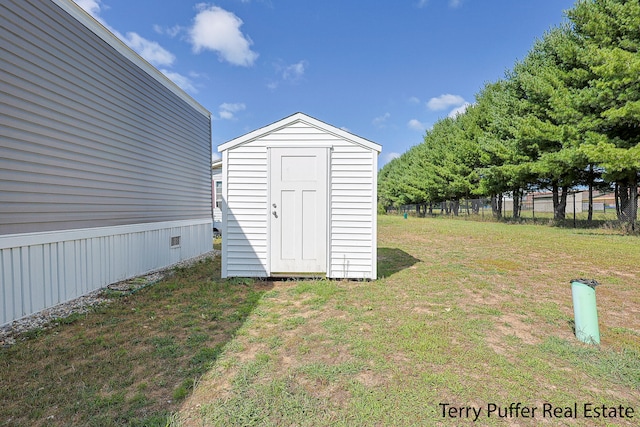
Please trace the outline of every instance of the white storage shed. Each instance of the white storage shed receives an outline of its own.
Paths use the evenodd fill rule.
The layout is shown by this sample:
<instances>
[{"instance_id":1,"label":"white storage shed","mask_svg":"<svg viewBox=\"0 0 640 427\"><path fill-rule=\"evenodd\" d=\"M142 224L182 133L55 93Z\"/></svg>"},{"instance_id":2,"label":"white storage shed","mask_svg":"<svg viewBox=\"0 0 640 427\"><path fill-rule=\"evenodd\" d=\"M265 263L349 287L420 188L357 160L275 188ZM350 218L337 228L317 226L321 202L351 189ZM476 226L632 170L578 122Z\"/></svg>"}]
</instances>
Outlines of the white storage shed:
<instances>
[{"instance_id":1,"label":"white storage shed","mask_svg":"<svg viewBox=\"0 0 640 427\"><path fill-rule=\"evenodd\" d=\"M281 277L314 276L334 278L376 279L376 240L377 158L382 146L301 113L296 114L222 144L218 148L222 155L222 236L222 277Z\"/></svg>"}]
</instances>

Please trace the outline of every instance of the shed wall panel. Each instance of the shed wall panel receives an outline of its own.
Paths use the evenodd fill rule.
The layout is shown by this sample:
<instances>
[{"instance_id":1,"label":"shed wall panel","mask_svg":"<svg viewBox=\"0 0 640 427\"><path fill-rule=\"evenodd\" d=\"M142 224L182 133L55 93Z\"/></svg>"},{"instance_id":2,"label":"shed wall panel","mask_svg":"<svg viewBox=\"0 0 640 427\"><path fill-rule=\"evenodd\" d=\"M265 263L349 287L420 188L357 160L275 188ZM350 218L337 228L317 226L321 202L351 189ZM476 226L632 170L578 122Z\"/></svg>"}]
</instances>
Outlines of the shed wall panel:
<instances>
[{"instance_id":1,"label":"shed wall panel","mask_svg":"<svg viewBox=\"0 0 640 427\"><path fill-rule=\"evenodd\" d=\"M339 278L360 278L375 279L375 259L372 255L375 250L375 241L373 237L373 230L375 223L372 210L375 184L376 180L372 158L377 154L366 148L352 144L347 146L335 146L332 151L331 166L331 212L330 235L330 253L331 259L329 276Z\"/></svg>"},{"instance_id":2,"label":"shed wall panel","mask_svg":"<svg viewBox=\"0 0 640 427\"><path fill-rule=\"evenodd\" d=\"M267 188L267 149L257 144L249 144L228 152L226 156L227 167L226 182L226 198L225 202L226 216L226 227L223 235L226 245L226 250L223 256L223 262L226 266L227 277L264 277L267 273L267 201L268 197Z\"/></svg>"}]
</instances>

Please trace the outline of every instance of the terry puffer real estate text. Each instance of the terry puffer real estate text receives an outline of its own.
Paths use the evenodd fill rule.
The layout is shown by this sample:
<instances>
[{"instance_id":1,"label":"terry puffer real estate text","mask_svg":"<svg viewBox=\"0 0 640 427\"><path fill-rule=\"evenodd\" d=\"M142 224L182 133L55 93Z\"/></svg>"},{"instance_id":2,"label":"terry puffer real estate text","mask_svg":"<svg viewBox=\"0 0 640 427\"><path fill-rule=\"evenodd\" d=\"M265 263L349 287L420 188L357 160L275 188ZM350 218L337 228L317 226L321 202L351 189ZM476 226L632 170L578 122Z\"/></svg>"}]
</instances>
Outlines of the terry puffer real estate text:
<instances>
[{"instance_id":1,"label":"terry puffer real estate text","mask_svg":"<svg viewBox=\"0 0 640 427\"><path fill-rule=\"evenodd\" d=\"M448 403L439 403L439 412L442 418L457 419L470 419L477 422L481 417L492 418L545 418L549 419L560 418L586 418L633 419L636 415L636 410L630 406L589 403L580 403L576 402L568 406L558 406L551 403L545 403L540 406L527 405L520 402L513 402L508 405L501 405L493 403L489 403L484 407L456 405Z\"/></svg>"}]
</instances>

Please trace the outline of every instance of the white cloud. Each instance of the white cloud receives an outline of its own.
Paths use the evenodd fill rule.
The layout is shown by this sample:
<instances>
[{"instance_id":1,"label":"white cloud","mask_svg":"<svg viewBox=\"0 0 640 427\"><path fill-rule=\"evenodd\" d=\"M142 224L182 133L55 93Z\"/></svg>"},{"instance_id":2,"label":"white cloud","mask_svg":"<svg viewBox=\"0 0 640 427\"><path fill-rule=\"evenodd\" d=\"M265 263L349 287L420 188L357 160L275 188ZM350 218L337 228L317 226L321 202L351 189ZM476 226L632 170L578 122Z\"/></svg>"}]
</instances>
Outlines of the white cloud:
<instances>
[{"instance_id":1,"label":"white cloud","mask_svg":"<svg viewBox=\"0 0 640 427\"><path fill-rule=\"evenodd\" d=\"M375 126L379 127L383 127L385 123L391 116L391 114L387 112L384 115L374 118L372 122L374 125Z\"/></svg>"},{"instance_id":2,"label":"white cloud","mask_svg":"<svg viewBox=\"0 0 640 427\"><path fill-rule=\"evenodd\" d=\"M398 158L402 155L400 153L392 152L388 153L383 153L380 157L380 165L378 166L382 166L387 163L394 159Z\"/></svg>"},{"instance_id":3,"label":"white cloud","mask_svg":"<svg viewBox=\"0 0 640 427\"><path fill-rule=\"evenodd\" d=\"M251 50L252 41L240 31L243 21L234 14L216 6L201 4L197 6L199 11L194 19L194 24L189 30L190 40L194 52L198 53L205 49L217 52L221 60L240 66L252 66L259 54Z\"/></svg>"},{"instance_id":4,"label":"white cloud","mask_svg":"<svg viewBox=\"0 0 640 427\"><path fill-rule=\"evenodd\" d=\"M442 96L431 98L427 103L427 107L431 110L443 110L451 107L455 107L463 105L466 102L463 97L458 95L446 94L440 95Z\"/></svg>"},{"instance_id":5,"label":"white cloud","mask_svg":"<svg viewBox=\"0 0 640 427\"><path fill-rule=\"evenodd\" d=\"M110 31L117 35L121 39L123 38L100 17L100 13L103 9L107 9L101 4L101 0L74 0L77 5L83 9L96 20L104 26Z\"/></svg>"},{"instance_id":6,"label":"white cloud","mask_svg":"<svg viewBox=\"0 0 640 427\"><path fill-rule=\"evenodd\" d=\"M164 69L159 70L167 77L185 91L194 94L199 92L195 87L191 80L187 77L180 74L179 73Z\"/></svg>"},{"instance_id":7,"label":"white cloud","mask_svg":"<svg viewBox=\"0 0 640 427\"><path fill-rule=\"evenodd\" d=\"M183 29L181 26L176 25L176 26L166 29L166 33L170 36L173 37L177 36Z\"/></svg>"},{"instance_id":8,"label":"white cloud","mask_svg":"<svg viewBox=\"0 0 640 427\"><path fill-rule=\"evenodd\" d=\"M293 84L295 84L302 80L309 65L308 61L304 60L301 60L296 63L287 65L283 65L282 61L275 62L273 65L278 80L269 81L267 84L268 89L272 90L276 90L279 86L281 82L287 82Z\"/></svg>"},{"instance_id":9,"label":"white cloud","mask_svg":"<svg viewBox=\"0 0 640 427\"><path fill-rule=\"evenodd\" d=\"M449 7L454 8L461 6L462 2L462 0L449 0ZM418 0L417 4L416 2L416 7L419 8L423 8L427 6L429 2L429 0Z\"/></svg>"},{"instance_id":10,"label":"white cloud","mask_svg":"<svg viewBox=\"0 0 640 427\"><path fill-rule=\"evenodd\" d=\"M246 105L243 103L224 103L219 106L219 115L221 119L231 120L235 118L235 113L242 111L246 109Z\"/></svg>"},{"instance_id":11,"label":"white cloud","mask_svg":"<svg viewBox=\"0 0 640 427\"><path fill-rule=\"evenodd\" d=\"M411 119L407 124L407 126L411 129L422 132L426 130L427 126L423 123L416 119Z\"/></svg>"},{"instance_id":12,"label":"white cloud","mask_svg":"<svg viewBox=\"0 0 640 427\"><path fill-rule=\"evenodd\" d=\"M77 5L79 6L96 19L98 19L99 14L101 10L100 0L74 0Z\"/></svg>"},{"instance_id":13,"label":"white cloud","mask_svg":"<svg viewBox=\"0 0 640 427\"><path fill-rule=\"evenodd\" d=\"M308 65L308 61L302 60L290 65L284 68L282 75L283 79L289 81L297 81L302 78Z\"/></svg>"},{"instance_id":14,"label":"white cloud","mask_svg":"<svg viewBox=\"0 0 640 427\"><path fill-rule=\"evenodd\" d=\"M176 37L179 33L183 31L184 29L181 25L176 25L172 27L163 27L157 24L153 26L154 30L156 33L164 35L165 34L171 37Z\"/></svg>"},{"instance_id":15,"label":"white cloud","mask_svg":"<svg viewBox=\"0 0 640 427\"><path fill-rule=\"evenodd\" d=\"M408 103L416 105L420 104L420 99L414 96L413 96L408 99Z\"/></svg>"},{"instance_id":16,"label":"white cloud","mask_svg":"<svg viewBox=\"0 0 640 427\"><path fill-rule=\"evenodd\" d=\"M206 73L201 73L193 71L190 71L189 74L190 77L195 79L202 78L207 78L207 77Z\"/></svg>"},{"instance_id":17,"label":"white cloud","mask_svg":"<svg viewBox=\"0 0 640 427\"><path fill-rule=\"evenodd\" d=\"M147 39L134 32L129 32L124 36L105 22L99 15L102 8L100 0L75 0L75 2L95 19L103 25L117 37L146 60L155 66L171 66L175 60L175 56L156 42Z\"/></svg>"},{"instance_id":18,"label":"white cloud","mask_svg":"<svg viewBox=\"0 0 640 427\"><path fill-rule=\"evenodd\" d=\"M464 104L452 110L448 115L448 117L453 118L457 117L458 115L463 114L466 110L471 104L467 102L464 103Z\"/></svg>"},{"instance_id":19,"label":"white cloud","mask_svg":"<svg viewBox=\"0 0 640 427\"><path fill-rule=\"evenodd\" d=\"M155 66L168 66L172 65L175 59L174 55L162 47L156 42L144 38L134 32L128 32L124 40L128 45L145 59Z\"/></svg>"}]
</instances>

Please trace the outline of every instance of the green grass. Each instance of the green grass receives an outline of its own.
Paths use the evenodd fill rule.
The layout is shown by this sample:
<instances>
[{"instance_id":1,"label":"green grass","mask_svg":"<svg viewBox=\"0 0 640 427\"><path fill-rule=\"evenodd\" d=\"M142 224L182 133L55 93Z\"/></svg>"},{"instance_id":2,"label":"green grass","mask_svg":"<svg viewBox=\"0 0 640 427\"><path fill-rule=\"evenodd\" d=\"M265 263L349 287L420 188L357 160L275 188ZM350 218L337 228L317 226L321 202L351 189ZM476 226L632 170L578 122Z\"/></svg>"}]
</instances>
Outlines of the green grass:
<instances>
[{"instance_id":1,"label":"green grass","mask_svg":"<svg viewBox=\"0 0 640 427\"><path fill-rule=\"evenodd\" d=\"M266 289L263 283L236 285L219 279L219 259L201 262L190 268L179 269L167 279L129 295L123 294L110 304L98 307L89 313L56 320L50 329L38 329L24 334L15 345L0 350L0 370L2 377L0 389L0 425L22 425L63 426L74 425L101 426L116 425L165 426L172 412L176 412L193 389L195 382L215 364L224 347L244 323Z\"/></svg>"},{"instance_id":2,"label":"green grass","mask_svg":"<svg viewBox=\"0 0 640 427\"><path fill-rule=\"evenodd\" d=\"M454 219L379 216L378 280L372 282L320 280L265 282L243 279L219 280L219 260L179 270L172 277L87 314L62 321L53 329L34 331L13 347L0 350L1 394L0 425L106 425L309 426L540 425L637 425L640 415L640 242L637 237L619 235L607 230L575 229ZM442 416L439 403L485 409L490 402L507 408L512 402L541 407L545 403L563 407L586 403L631 406L636 411L634 419L541 419L481 417L477 423ZM603 284L597 288L601 346L581 344L573 335L570 280L577 277L594 278Z\"/></svg>"},{"instance_id":3,"label":"green grass","mask_svg":"<svg viewBox=\"0 0 640 427\"><path fill-rule=\"evenodd\" d=\"M459 425L458 420L441 417L438 403L485 408L490 403L506 406L515 401L541 407L546 402L559 406L596 402L634 407L640 415L640 362L637 349L640 338L640 319L631 315L640 303L639 278L640 246L637 237L613 235L607 230L580 230L448 219L384 217L379 217L379 280L372 282L334 281L280 282L258 303L256 321L245 325L233 341L243 343L225 351L220 360L235 360L236 364L218 364L205 376L180 415L204 425L419 425ZM572 334L571 323L573 317L569 281L576 277L596 278L604 285L598 288L602 346L592 347L579 342ZM589 419L589 425L636 425L636 419ZM505 425L505 419L483 417L478 425ZM542 419L507 419L520 425L539 425ZM575 425L576 420L554 419L553 423ZM267 327L261 322L270 317L276 320Z\"/></svg>"}]
</instances>

